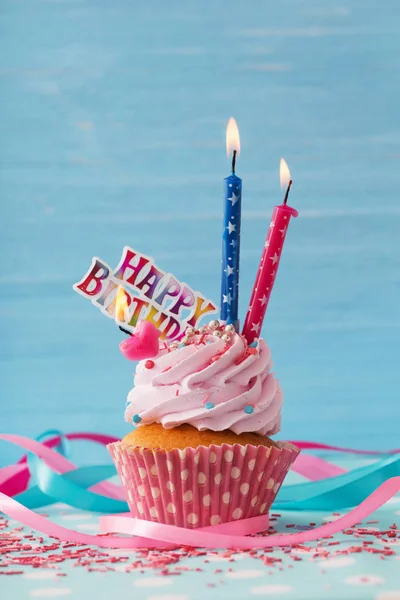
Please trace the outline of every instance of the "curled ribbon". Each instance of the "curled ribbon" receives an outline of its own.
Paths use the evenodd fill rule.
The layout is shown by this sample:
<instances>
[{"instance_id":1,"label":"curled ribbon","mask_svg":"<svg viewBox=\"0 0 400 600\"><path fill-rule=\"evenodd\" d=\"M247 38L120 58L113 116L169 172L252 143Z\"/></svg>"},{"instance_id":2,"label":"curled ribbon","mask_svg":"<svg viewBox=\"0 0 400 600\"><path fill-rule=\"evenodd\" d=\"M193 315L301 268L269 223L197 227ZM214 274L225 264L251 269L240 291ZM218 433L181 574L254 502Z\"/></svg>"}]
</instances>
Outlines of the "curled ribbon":
<instances>
[{"instance_id":1,"label":"curled ribbon","mask_svg":"<svg viewBox=\"0 0 400 600\"><path fill-rule=\"evenodd\" d=\"M100 518L100 529L104 534L119 533L131 536L125 537L83 534L60 526L30 510L59 500L76 508L93 511L119 513L128 510L121 488L105 480L115 475L115 467L107 465L77 468L66 456L68 440L89 440L104 445L116 440L112 437L99 434L75 433L64 435L57 431L49 431L38 438L54 437L43 442L15 435L1 434L0 439L16 444L30 453L16 464L0 469L0 510L12 518L43 533L66 541L95 545L106 548L168 548L184 545L212 548L218 547L243 549L272 547L303 543L335 534L367 517L400 491L400 462L399 449L384 453L356 451L309 442L294 442L303 449L324 450L361 454L383 455L377 462L348 472L316 456L299 455L292 469L312 481L306 483L284 486L273 508L295 510L316 509L323 510L356 507L343 517L320 527L297 533L272 535L267 537L247 537L252 534L266 531L269 525L267 516L262 516L200 529L192 530L136 519L129 515L113 515Z\"/></svg>"}]
</instances>

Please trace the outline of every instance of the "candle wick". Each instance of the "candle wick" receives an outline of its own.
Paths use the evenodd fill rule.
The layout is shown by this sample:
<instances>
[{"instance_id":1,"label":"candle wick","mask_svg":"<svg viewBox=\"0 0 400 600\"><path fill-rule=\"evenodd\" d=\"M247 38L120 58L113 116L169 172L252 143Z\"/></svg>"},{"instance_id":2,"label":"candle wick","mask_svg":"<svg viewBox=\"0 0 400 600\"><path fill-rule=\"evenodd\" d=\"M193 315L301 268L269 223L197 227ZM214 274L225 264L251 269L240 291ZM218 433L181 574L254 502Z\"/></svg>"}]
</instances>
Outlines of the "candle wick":
<instances>
[{"instance_id":1,"label":"candle wick","mask_svg":"<svg viewBox=\"0 0 400 600\"><path fill-rule=\"evenodd\" d=\"M236 160L237 150L233 150L232 161L232 174L235 174L235 168Z\"/></svg>"},{"instance_id":2,"label":"candle wick","mask_svg":"<svg viewBox=\"0 0 400 600\"><path fill-rule=\"evenodd\" d=\"M129 331L120 326L119 325L119 329L124 333L130 336L133 334Z\"/></svg>"},{"instance_id":3,"label":"candle wick","mask_svg":"<svg viewBox=\"0 0 400 600\"><path fill-rule=\"evenodd\" d=\"M286 193L283 202L284 205L288 204L287 203L288 197L292 183L292 180L290 180L287 188Z\"/></svg>"}]
</instances>

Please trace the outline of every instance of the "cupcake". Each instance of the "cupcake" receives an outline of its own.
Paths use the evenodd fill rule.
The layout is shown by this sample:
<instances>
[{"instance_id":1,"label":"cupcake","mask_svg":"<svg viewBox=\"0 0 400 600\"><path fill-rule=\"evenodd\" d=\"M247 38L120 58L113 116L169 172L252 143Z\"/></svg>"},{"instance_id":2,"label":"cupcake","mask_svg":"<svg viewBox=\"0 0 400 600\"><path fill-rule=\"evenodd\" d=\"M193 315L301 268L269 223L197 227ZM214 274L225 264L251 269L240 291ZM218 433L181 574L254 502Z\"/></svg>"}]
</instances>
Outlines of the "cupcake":
<instances>
[{"instance_id":1,"label":"cupcake","mask_svg":"<svg viewBox=\"0 0 400 600\"><path fill-rule=\"evenodd\" d=\"M238 334L232 325L225 326L215 320L199 329L189 328L181 341L162 345L157 355L138 363L134 379L134 386L128 396L125 419L136 427L124 439L108 446L121 480L132 515L142 519L190 528L203 527L267 514L284 479L299 450L290 443L273 441L270 436L279 432L281 423L282 391L271 370L272 366L270 349L262 338L249 345L243 335Z\"/></svg>"}]
</instances>

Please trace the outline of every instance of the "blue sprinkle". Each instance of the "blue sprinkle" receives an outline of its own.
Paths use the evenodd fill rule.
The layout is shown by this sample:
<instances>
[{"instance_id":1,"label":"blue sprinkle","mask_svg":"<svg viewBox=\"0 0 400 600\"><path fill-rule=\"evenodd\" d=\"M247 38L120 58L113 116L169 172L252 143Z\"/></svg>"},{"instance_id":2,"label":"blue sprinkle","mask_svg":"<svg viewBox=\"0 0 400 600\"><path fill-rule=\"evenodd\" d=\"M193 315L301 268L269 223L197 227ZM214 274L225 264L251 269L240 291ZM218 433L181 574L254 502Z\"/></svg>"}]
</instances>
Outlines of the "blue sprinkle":
<instances>
[{"instance_id":1,"label":"blue sprinkle","mask_svg":"<svg viewBox=\"0 0 400 600\"><path fill-rule=\"evenodd\" d=\"M208 344L212 344L213 342L210 340L209 339L206 343L208 346Z\"/></svg>"},{"instance_id":2,"label":"blue sprinkle","mask_svg":"<svg viewBox=\"0 0 400 600\"><path fill-rule=\"evenodd\" d=\"M133 423L136 423L137 424L141 422L142 421L141 417L137 414L135 414L132 418Z\"/></svg>"},{"instance_id":3,"label":"blue sprinkle","mask_svg":"<svg viewBox=\"0 0 400 600\"><path fill-rule=\"evenodd\" d=\"M186 344L182 343L181 344L180 343L178 347L179 349L182 348L186 347Z\"/></svg>"},{"instance_id":4,"label":"blue sprinkle","mask_svg":"<svg viewBox=\"0 0 400 600\"><path fill-rule=\"evenodd\" d=\"M206 402L205 404L205 408L208 410L213 409L215 405L213 404L215 403L210 402Z\"/></svg>"},{"instance_id":5,"label":"blue sprinkle","mask_svg":"<svg viewBox=\"0 0 400 600\"><path fill-rule=\"evenodd\" d=\"M250 414L254 412L254 408L250 405L246 405L244 409L244 412L248 414Z\"/></svg>"},{"instance_id":6,"label":"blue sprinkle","mask_svg":"<svg viewBox=\"0 0 400 600\"><path fill-rule=\"evenodd\" d=\"M253 341L249 346L249 347L254 348L256 348L258 344L258 342L257 341Z\"/></svg>"}]
</instances>

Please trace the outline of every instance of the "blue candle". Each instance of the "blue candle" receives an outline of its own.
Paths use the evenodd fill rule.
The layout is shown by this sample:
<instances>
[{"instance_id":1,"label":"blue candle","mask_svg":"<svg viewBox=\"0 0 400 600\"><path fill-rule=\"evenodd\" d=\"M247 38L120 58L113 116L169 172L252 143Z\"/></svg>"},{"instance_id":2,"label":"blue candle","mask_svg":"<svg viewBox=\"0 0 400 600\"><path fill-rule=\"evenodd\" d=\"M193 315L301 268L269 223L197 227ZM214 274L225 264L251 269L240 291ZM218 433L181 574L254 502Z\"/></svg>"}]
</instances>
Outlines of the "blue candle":
<instances>
[{"instance_id":1,"label":"blue candle","mask_svg":"<svg viewBox=\"0 0 400 600\"><path fill-rule=\"evenodd\" d=\"M231 118L228 123L227 132L227 154L232 157L232 174L224 180L224 212L222 242L221 302L221 320L229 324L233 324L238 330L239 280L240 240L241 214L241 203L242 181L235 173L236 156L240 151L239 133L235 120Z\"/></svg>"}]
</instances>

